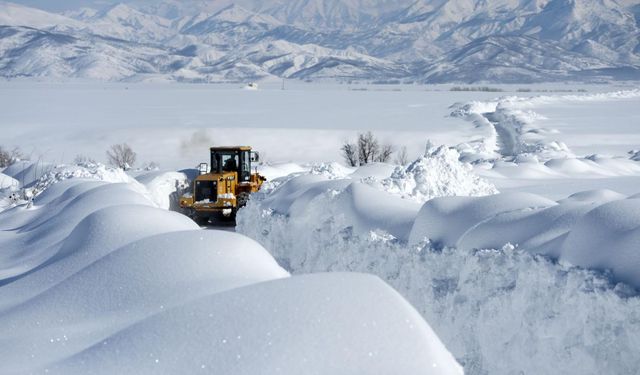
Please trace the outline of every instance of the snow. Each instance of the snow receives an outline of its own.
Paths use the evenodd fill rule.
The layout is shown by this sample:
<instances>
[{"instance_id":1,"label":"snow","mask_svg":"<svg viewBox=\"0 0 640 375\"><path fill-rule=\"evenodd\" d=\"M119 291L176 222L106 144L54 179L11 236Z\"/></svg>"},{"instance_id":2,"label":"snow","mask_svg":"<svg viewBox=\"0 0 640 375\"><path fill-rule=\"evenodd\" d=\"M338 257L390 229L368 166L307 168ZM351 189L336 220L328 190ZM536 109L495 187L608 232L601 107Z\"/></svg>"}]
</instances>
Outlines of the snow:
<instances>
[{"instance_id":1,"label":"snow","mask_svg":"<svg viewBox=\"0 0 640 375\"><path fill-rule=\"evenodd\" d=\"M27 26L37 28L61 27L65 26L72 27L79 27L80 23L70 18L40 10L30 7L24 6L9 2L1 1L0 4L0 25Z\"/></svg>"},{"instance_id":2,"label":"snow","mask_svg":"<svg viewBox=\"0 0 640 375\"><path fill-rule=\"evenodd\" d=\"M533 91L517 93L521 86L500 86L504 93L450 91L448 86L287 85L260 83L261 90L248 93L239 85L43 84L7 82L1 89L4 147L19 146L33 158L51 162L23 162L3 172L17 188L1 188L0 237L0 333L6 345L0 344L0 357L17 372L112 373L197 372L204 366L221 373L267 372L278 367L304 372L341 373L332 365L338 363L369 370L399 368L419 372L442 352L433 331L468 373L633 373L639 366L638 248L640 165L634 158L637 150L638 94L631 86L525 86ZM258 171L270 179L239 213L237 234L201 228L173 211L175 199L198 172L189 168L209 159L209 145L249 144L262 153ZM401 166L380 162L351 169L341 164L340 144L371 128L381 141L408 147L411 163ZM123 172L99 165L62 166L78 153L101 161L109 144L132 143L143 166L154 160L162 169ZM434 328L406 336L399 326L407 319L418 328L416 312ZM376 277L340 272L362 272L380 277L415 307L413 311ZM29 192L34 201L11 200L8 194ZM428 140L449 146L423 153ZM337 351L347 340L354 345L349 356ZM378 328L359 330L361 322L375 319ZM551 91L580 89L589 93L559 94ZM447 359L444 366L456 374L458 367ZM263 335L274 335L272 351ZM459 109L470 109L459 117L449 115ZM378 352L358 349L380 344Z\"/></svg>"},{"instance_id":3,"label":"snow","mask_svg":"<svg viewBox=\"0 0 640 375\"><path fill-rule=\"evenodd\" d=\"M425 321L399 294L375 276L355 274L323 274L292 278L261 245L247 237L226 231L202 230L186 216L167 210L166 205L185 173L159 171L142 173L135 180L119 170L94 165L57 166L31 185L40 188L30 204L22 203L0 212L0 332L3 339L0 350L4 371L11 373L164 373L208 371L223 373L350 373L354 371L383 372L462 374L462 370ZM15 166L10 172L20 174Z\"/></svg>"},{"instance_id":4,"label":"snow","mask_svg":"<svg viewBox=\"0 0 640 375\"><path fill-rule=\"evenodd\" d=\"M3 174L8 176L19 182L21 186L27 187L32 185L53 167L50 163L44 162L19 161L4 169Z\"/></svg>"},{"instance_id":5,"label":"snow","mask_svg":"<svg viewBox=\"0 0 640 375\"><path fill-rule=\"evenodd\" d=\"M15 179L3 173L0 173L0 189L8 189L12 187L17 187L19 186L19 182Z\"/></svg>"},{"instance_id":6,"label":"snow","mask_svg":"<svg viewBox=\"0 0 640 375\"><path fill-rule=\"evenodd\" d=\"M578 221L568 235L561 248L561 259L586 268L609 270L616 279L637 287L640 286L640 255L638 251L638 245L640 238L640 199L619 199L600 205L587 213Z\"/></svg>"},{"instance_id":7,"label":"snow","mask_svg":"<svg viewBox=\"0 0 640 375\"><path fill-rule=\"evenodd\" d=\"M553 201L528 193L509 193L476 198L472 197L444 197L434 199L423 205L412 228L408 243L417 244L426 238L441 246L456 247L460 238L477 225L498 214L518 210L529 210L554 205ZM498 246L499 247L509 242L505 241Z\"/></svg>"},{"instance_id":8,"label":"snow","mask_svg":"<svg viewBox=\"0 0 640 375\"><path fill-rule=\"evenodd\" d=\"M190 189L190 180L186 174L181 172L170 172L155 171L143 174L136 177L137 181L143 184L151 196L151 198L158 207L169 210L177 211L179 206L179 198Z\"/></svg>"},{"instance_id":9,"label":"snow","mask_svg":"<svg viewBox=\"0 0 640 375\"><path fill-rule=\"evenodd\" d=\"M83 373L87 371L106 374L131 372L144 373L206 372L244 374L308 373L313 374L346 374L363 371L367 373L384 373L400 371L404 374L421 374L427 372L437 374L463 374L449 353L438 343L435 335L416 312L395 292L378 279L372 276L340 274L325 274L304 276L254 285L215 295L210 295L179 307L162 312L149 319L126 328L106 341L52 366L55 373ZM184 358L184 343L202 350L189 352L189 358ZM369 309L373 301L377 304L394 306L388 309ZM193 322L180 329L175 329L172 323L182 321ZM121 353L117 349L127 346L127 352Z\"/></svg>"},{"instance_id":10,"label":"snow","mask_svg":"<svg viewBox=\"0 0 640 375\"><path fill-rule=\"evenodd\" d=\"M251 200L239 213L237 231L258 240L292 274L329 271L352 271L373 273L397 288L433 325L445 344L470 373L511 373L516 370L531 373L627 373L640 364L635 353L639 338L637 289L640 285L638 277L637 234L639 228L637 198L605 190L580 192L557 202L532 193L505 193L479 197L436 197L423 204L396 196L351 179L338 180L311 174L299 175Z\"/></svg>"},{"instance_id":11,"label":"snow","mask_svg":"<svg viewBox=\"0 0 640 375\"><path fill-rule=\"evenodd\" d=\"M405 167L397 167L391 176L379 182L385 191L422 202L435 197L446 196L478 196L495 194L499 192L493 185L474 174L471 166L460 162L460 155L456 150L442 146L427 150L427 154Z\"/></svg>"},{"instance_id":12,"label":"snow","mask_svg":"<svg viewBox=\"0 0 640 375\"><path fill-rule=\"evenodd\" d=\"M640 91L636 89L593 94L523 97L503 97L487 102L474 101L466 103L458 103L452 107L451 116L468 120L485 132L486 136L478 141L458 146L465 158L473 160L508 156L535 155L543 161L576 157L569 146L576 141L575 137L562 136L561 130L567 125L552 112L554 120L559 122L559 129L546 127L548 117L533 110L539 108L543 110L549 107L571 108L578 104L589 103L584 107L587 114L593 114L589 107L603 103L610 106L620 103L631 102L640 97ZM593 132L600 131L602 122L579 118L585 123L577 129L572 129L571 134L582 133L587 129ZM634 128L630 127L622 133L633 133ZM624 129L625 120L617 129ZM581 112L572 111L573 116ZM578 123L574 118L572 124ZM553 139L559 136L562 140Z\"/></svg>"}]
</instances>

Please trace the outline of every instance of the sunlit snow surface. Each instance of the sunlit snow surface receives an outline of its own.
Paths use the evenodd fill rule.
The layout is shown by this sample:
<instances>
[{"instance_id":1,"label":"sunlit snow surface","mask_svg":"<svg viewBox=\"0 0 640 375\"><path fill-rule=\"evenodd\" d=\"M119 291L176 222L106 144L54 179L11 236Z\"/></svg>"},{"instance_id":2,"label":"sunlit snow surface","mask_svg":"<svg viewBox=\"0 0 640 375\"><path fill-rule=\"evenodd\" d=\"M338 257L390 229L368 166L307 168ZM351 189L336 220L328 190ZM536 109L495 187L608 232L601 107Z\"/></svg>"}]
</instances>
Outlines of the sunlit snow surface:
<instances>
[{"instance_id":1,"label":"sunlit snow surface","mask_svg":"<svg viewBox=\"0 0 640 375\"><path fill-rule=\"evenodd\" d=\"M3 279L10 280L0 290L3 358L11 358L12 370L23 373L42 369L82 373L94 363L107 374L130 367L111 367L125 343L136 349L127 357L140 371L154 372L154 367L178 359L182 346L163 346L142 334L149 331L183 344L192 336L194 342L231 335L201 322L218 303L239 308L230 312L238 321L225 329L242 330L241 337L264 338L244 303L261 295L259 311L275 326L301 323L291 317L270 314L272 301L291 291L287 306L314 304L295 291L300 283L315 291L318 284L334 285L344 300L368 297L355 311L375 301L390 301L376 292L376 281L336 275L290 282L280 280L238 291L239 303L224 292L211 294L219 286L205 270L221 261L198 246L201 231L182 216L161 209L172 209L198 161L208 161L207 146L248 143L264 153L259 170L271 180L238 216L238 231L258 241L262 247L242 237L201 234L235 249L240 241L253 253L241 266L252 266L262 280L231 277L233 282L252 283L284 277L312 272L353 271L375 274L390 284L422 314L455 357L470 374L601 373L634 374L640 366L640 302L635 288L640 286L639 228L640 163L628 151L639 149L640 94L634 86L528 87L534 92L517 92L519 87L501 86L505 92L449 92L449 87L401 86L298 85L283 91L267 84L251 91L229 86L42 84L8 82L0 86L3 145L22 147L37 163L17 166L0 174L2 242ZM375 164L357 168L341 166L340 144L363 130L373 130L380 139L409 149L410 165ZM137 171L128 175L95 168L53 168L81 154L101 161L110 143L129 142L139 154L140 164L153 161L169 172ZM44 190L33 207L9 197L20 184ZM57 322L72 313L87 326L48 330L37 325ZM23 354L38 355L50 339L63 343L40 360L24 361ZM294 353L307 360L306 346L322 325L311 327ZM161 278L182 262L189 262L172 279L187 289L174 288ZM362 336L360 342L377 343L397 331L391 325L377 337ZM277 362L243 362L249 374ZM74 344L66 344L67 329L87 331ZM184 330L162 331L171 321L190 322ZM232 347L237 360L246 358L245 347ZM326 373L338 373L326 359L320 368ZM111 282L98 294L92 281ZM428 140L451 147L425 149ZM407 355L426 350L415 344ZM421 369L424 362L401 362ZM199 358L190 365L210 367ZM137 267L152 271L147 280ZM231 265L228 272L248 273ZM93 326L95 316L108 321ZM416 337L432 337L427 329ZM126 291L121 297L110 285ZM353 293L344 290L346 284L354 285ZM402 307L397 314L411 314Z\"/></svg>"},{"instance_id":2,"label":"sunlit snow surface","mask_svg":"<svg viewBox=\"0 0 640 375\"><path fill-rule=\"evenodd\" d=\"M423 204L373 187L359 179L356 171L355 178L303 174L285 181L274 181L277 187L255 196L239 214L237 230L257 240L275 256L279 263L294 274L324 271L351 271L377 274L396 288L431 322L445 344L471 374L553 373L572 374L633 374L640 365L640 302L633 287L640 287L640 255L637 250L640 239L640 199L602 190L579 193L558 202L531 193L506 193L478 197L456 196L435 198ZM456 179L444 179L435 183L448 186L452 196L456 191Z\"/></svg>"},{"instance_id":3,"label":"sunlit snow surface","mask_svg":"<svg viewBox=\"0 0 640 375\"><path fill-rule=\"evenodd\" d=\"M423 318L399 294L375 276L359 274L321 274L291 277L260 244L242 235L227 232L202 230L186 216L166 210L165 203L172 200L170 186L178 188L185 175L174 172L141 175L138 182L121 171L97 165L59 166L39 178L32 191L36 196L32 203L18 202L4 207L0 215L0 370L2 374L165 374L190 373L241 374L350 374L354 373L461 374L462 370Z\"/></svg>"},{"instance_id":4,"label":"sunlit snow surface","mask_svg":"<svg viewBox=\"0 0 640 375\"><path fill-rule=\"evenodd\" d=\"M451 92L449 86L379 86L300 84L288 83L284 91L279 84L261 84L259 90L244 90L242 85L221 85L49 83L0 82L0 123L3 131L2 142L6 147L19 146L34 159L40 158L50 162L71 162L79 154L104 162L105 151L111 144L128 142L138 154L139 164L155 161L164 169L180 169L194 166L207 159L206 148L213 144L249 144L262 151L266 162L295 162L342 161L339 149L342 141L355 138L357 131L374 130L383 140L398 146L407 145L411 160L423 153L428 138L435 144L457 145L487 138L486 131L451 115L455 103L494 102L496 97L517 95L523 97L556 94L540 92L516 93L521 86L501 86L504 92ZM569 102L571 111L565 110L562 118L557 122L545 111L554 107L554 101L541 107L541 114L549 118L534 126L551 130L558 129L561 133L548 135L550 139L561 138L571 148L574 142L582 147L586 139L603 132L600 124L610 124L611 114L617 117L615 129L625 130L628 137L618 137L609 141L611 147L626 152L638 145L632 130L640 110L640 97L624 100L607 101ZM634 89L634 86L594 86L541 85L521 87L537 90L574 90L573 95L592 95L596 93ZM598 148L578 148L574 151L581 155L604 151ZM606 106L607 110L591 111L592 106ZM564 108L564 102L556 101L556 107ZM587 93L577 94L577 89L586 89Z\"/></svg>"}]
</instances>

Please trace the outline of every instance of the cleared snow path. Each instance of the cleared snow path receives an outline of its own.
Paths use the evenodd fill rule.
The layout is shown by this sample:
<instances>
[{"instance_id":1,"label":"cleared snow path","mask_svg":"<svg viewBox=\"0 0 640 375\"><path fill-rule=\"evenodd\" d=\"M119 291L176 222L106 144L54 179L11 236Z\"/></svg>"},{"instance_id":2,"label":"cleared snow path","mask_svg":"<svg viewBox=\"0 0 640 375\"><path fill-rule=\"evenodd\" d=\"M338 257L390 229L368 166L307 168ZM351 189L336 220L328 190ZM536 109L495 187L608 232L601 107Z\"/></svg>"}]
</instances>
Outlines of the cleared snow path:
<instances>
[{"instance_id":1,"label":"cleared snow path","mask_svg":"<svg viewBox=\"0 0 640 375\"><path fill-rule=\"evenodd\" d=\"M450 116L464 119L471 122L484 133L478 140L457 146L465 158L470 161L486 159L507 158L522 155L534 155L545 161L554 158L565 158L574 156L570 148L564 143L554 139L553 135L559 130L543 128L540 124L545 118L531 109L555 103L576 103L610 101L631 99L640 97L640 90L632 90L594 94L523 97L510 96L483 102L475 101L454 104L451 108Z\"/></svg>"}]
</instances>

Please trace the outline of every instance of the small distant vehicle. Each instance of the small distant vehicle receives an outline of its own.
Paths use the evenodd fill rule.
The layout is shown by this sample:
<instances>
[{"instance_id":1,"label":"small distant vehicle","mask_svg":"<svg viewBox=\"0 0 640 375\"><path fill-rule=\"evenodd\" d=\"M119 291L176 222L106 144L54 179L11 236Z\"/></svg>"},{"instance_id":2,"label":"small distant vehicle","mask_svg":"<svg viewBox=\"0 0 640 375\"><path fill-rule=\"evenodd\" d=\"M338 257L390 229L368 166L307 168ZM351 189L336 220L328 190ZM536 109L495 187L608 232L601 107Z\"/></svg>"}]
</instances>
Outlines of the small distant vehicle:
<instances>
[{"instance_id":1,"label":"small distant vehicle","mask_svg":"<svg viewBox=\"0 0 640 375\"><path fill-rule=\"evenodd\" d=\"M194 179L191 191L180 198L179 204L197 224L205 224L211 219L229 218L234 219L239 208L246 205L251 195L260 189L266 178L257 173L257 168L252 174L252 162L259 162L259 154L249 146L229 146L225 147L210 147L210 153L211 157L210 166L206 163L201 163L199 167L200 175Z\"/></svg>"}]
</instances>

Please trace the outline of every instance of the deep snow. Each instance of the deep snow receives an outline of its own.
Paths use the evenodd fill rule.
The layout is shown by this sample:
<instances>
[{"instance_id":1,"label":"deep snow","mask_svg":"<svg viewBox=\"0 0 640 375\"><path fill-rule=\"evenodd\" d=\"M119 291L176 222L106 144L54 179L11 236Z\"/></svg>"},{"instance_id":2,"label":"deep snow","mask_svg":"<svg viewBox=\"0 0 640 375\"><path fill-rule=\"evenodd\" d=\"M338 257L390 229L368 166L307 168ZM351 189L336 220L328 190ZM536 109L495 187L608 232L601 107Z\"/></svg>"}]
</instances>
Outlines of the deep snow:
<instances>
[{"instance_id":1,"label":"deep snow","mask_svg":"<svg viewBox=\"0 0 640 375\"><path fill-rule=\"evenodd\" d=\"M179 362L185 348L154 342L154 336L183 341L191 334L201 345L221 330L191 322L187 317L232 313L243 338L256 334L255 326L269 326L245 310L250 295L268 310L277 302L307 314L306 309L294 303L313 304L297 284L316 290L317 284L341 285L328 291L338 300L354 302L344 324L357 325L357 317L372 317L380 311L361 312L362 306L394 300L393 294L375 279L338 274L313 276L306 281L286 276L329 271L358 271L376 275L394 287L427 320L468 373L634 373L639 366L638 249L640 164L637 160L638 91L588 86L586 94L513 93L496 99L497 93L426 91L421 87L349 92L345 86L305 86L283 91L267 86L251 92L235 87L134 85L64 86L11 83L0 90L7 103L0 115L9 142L26 147L32 158L56 162L20 163L4 172L7 181L0 191L0 231L2 272L0 327L10 332L0 346L13 356L11 366L23 367L22 350L29 337L63 343L40 361L30 359L28 372L42 370L47 363L49 370L85 372L98 362L105 373L137 370L151 372L156 367L211 365ZM238 216L238 231L256 240L260 245L233 234L203 231L182 216L169 212L194 170L171 171L206 161L208 145L248 142L263 152L265 163L257 167L270 180ZM339 164L339 145L360 130L373 129L382 140L408 146L413 163L403 166L380 163L350 169ZM155 160L165 169L116 172L100 165L55 166L79 153L100 160L108 144L131 141L143 162ZM229 274L214 282L215 275L203 272L224 261L200 247L199 234L208 242L218 242L237 250L239 243L251 253L238 273L261 276L244 281ZM69 313L86 320L87 332L50 320L53 332L29 326L43 313L38 306L51 310L53 320ZM307 356L305 342L316 334L315 327L293 344L296 352L325 372L336 372L330 361ZM154 351L134 351L117 366L118 349L126 343ZM124 301L110 290L89 294L100 281L122 288ZM413 316L401 303L389 302L388 316ZM269 317L275 326L298 322L291 315L281 318L251 305ZM359 335L358 343L401 338L388 331L386 336ZM171 275L171 265L180 265L176 286L153 275ZM238 372L270 367L254 358ZM246 281L243 288L218 292L217 286ZM162 329L175 322L189 321L183 332ZM72 118L64 115L72 103L83 103ZM452 146L424 150L428 140ZM248 348L233 346L234 354L247 358ZM148 281L134 264L148 264ZM110 280L117 275L134 281L131 285ZM399 365L385 358L376 368ZM83 298L97 306L93 311L82 305ZM355 366L368 366L354 353ZM54 298L72 300L68 307ZM180 257L192 254L196 264ZM11 312L6 326L1 317ZM431 337L427 329L418 336ZM152 258L161 251L162 260Z\"/></svg>"},{"instance_id":2,"label":"deep snow","mask_svg":"<svg viewBox=\"0 0 640 375\"><path fill-rule=\"evenodd\" d=\"M30 184L31 200L14 202L0 211L0 352L2 374L45 373L72 374L101 373L135 373L140 374L177 373L274 374L325 373L348 374L360 370L368 373L461 374L462 370L421 316L396 292L375 276L356 274L322 274L291 278L264 248L251 239L235 233L202 230L184 215L167 210L172 194L180 190L185 173L145 173L135 179L120 171L93 164L55 167ZM20 174L17 166L8 172Z\"/></svg>"},{"instance_id":3,"label":"deep snow","mask_svg":"<svg viewBox=\"0 0 640 375\"><path fill-rule=\"evenodd\" d=\"M532 193L505 193L479 197L462 196L438 197L423 203L393 195L363 182L360 177L367 172L357 171L342 178L312 174L301 174L275 181L274 187L254 196L247 207L239 212L237 231L257 240L292 274L326 271L366 272L378 275L395 287L429 320L467 372L472 374L551 373L633 373L640 365L637 348L640 329L638 312L640 304L635 288L640 287L640 260L637 249L640 224L638 199L607 190L580 192L557 202Z\"/></svg>"}]
</instances>

